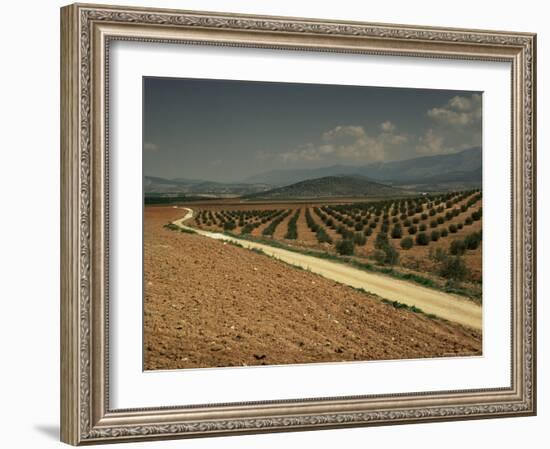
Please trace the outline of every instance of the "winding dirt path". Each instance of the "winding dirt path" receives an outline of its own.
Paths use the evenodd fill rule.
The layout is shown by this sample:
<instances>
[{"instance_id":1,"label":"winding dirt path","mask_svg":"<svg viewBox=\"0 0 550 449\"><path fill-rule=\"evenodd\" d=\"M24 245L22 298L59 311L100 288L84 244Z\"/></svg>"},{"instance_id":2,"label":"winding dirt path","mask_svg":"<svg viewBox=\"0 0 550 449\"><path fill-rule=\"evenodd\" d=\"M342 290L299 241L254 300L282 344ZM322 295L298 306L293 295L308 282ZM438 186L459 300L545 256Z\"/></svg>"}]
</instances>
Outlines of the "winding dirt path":
<instances>
[{"instance_id":1,"label":"winding dirt path","mask_svg":"<svg viewBox=\"0 0 550 449\"><path fill-rule=\"evenodd\" d=\"M375 273L366 272L343 264L310 256L279 248L230 236L217 232L212 232L186 226L185 222L193 218L193 210L184 208L188 213L182 218L174 221L173 224L183 229L191 230L200 235L215 239L236 243L248 249L258 249L270 256L292 265L305 269L337 282L365 290L386 299L421 308L425 313L434 314L441 318L467 326L480 331L482 327L482 307L471 301L464 299L459 296L420 286L416 284Z\"/></svg>"}]
</instances>

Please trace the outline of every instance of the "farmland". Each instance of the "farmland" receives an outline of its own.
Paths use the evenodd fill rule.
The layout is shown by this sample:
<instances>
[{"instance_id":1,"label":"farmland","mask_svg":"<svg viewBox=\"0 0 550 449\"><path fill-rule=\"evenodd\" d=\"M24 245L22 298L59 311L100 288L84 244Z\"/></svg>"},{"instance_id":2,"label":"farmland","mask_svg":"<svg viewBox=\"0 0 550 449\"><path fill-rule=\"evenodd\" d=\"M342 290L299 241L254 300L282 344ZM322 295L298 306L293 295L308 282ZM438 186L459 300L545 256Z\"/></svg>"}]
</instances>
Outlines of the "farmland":
<instances>
[{"instance_id":1,"label":"farmland","mask_svg":"<svg viewBox=\"0 0 550 449\"><path fill-rule=\"evenodd\" d=\"M367 202L359 200L292 202L264 203L220 202L216 204L202 203L192 205L195 213L190 225L196 228L227 233L243 239L255 240L274 245L282 245L292 249L317 252L323 255L346 259L359 263L368 263L379 269L404 274L415 275L443 288L466 287L471 297L477 300L481 300L482 260L481 248L482 236L482 194L479 189L401 198L376 200Z\"/></svg>"},{"instance_id":2,"label":"farmland","mask_svg":"<svg viewBox=\"0 0 550 449\"><path fill-rule=\"evenodd\" d=\"M481 331L425 314L417 307L410 307L307 271L298 269L264 254L189 232L175 232L166 224L174 223L187 213L179 208L149 205L144 210L144 368L150 370L226 366L241 366L320 362L331 362L481 355ZM342 237L323 222L313 209L324 207L327 203L233 204L223 201L215 204L188 205L198 212L188 224L195 229L210 229L221 233L224 228L222 222L235 222L235 228L224 232L247 238L292 246L337 255L335 245ZM321 223L332 242L317 240L317 231L310 230L306 210L311 223ZM366 242L361 248L356 244L353 251L366 250ZM247 225L253 229L240 234ZM333 202L330 207L339 207L340 202Z\"/></svg>"},{"instance_id":3,"label":"farmland","mask_svg":"<svg viewBox=\"0 0 550 449\"><path fill-rule=\"evenodd\" d=\"M231 199L185 202L170 206L149 206L145 207L144 252L145 293L144 314L144 360L146 369L163 369L429 357L481 354L481 290L482 194L478 189L440 194L366 200L352 198L324 200L246 201Z\"/></svg>"}]
</instances>

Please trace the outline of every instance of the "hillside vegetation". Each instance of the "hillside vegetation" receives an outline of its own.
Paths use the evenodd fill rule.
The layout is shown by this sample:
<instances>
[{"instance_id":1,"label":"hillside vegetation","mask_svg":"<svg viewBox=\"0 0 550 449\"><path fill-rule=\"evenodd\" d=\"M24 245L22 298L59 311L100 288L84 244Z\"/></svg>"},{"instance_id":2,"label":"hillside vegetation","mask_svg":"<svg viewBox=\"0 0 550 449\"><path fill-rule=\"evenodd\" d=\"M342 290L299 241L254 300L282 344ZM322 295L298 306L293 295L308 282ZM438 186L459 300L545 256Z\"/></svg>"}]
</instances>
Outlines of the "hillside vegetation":
<instances>
[{"instance_id":1,"label":"hillside vegetation","mask_svg":"<svg viewBox=\"0 0 550 449\"><path fill-rule=\"evenodd\" d=\"M350 197L371 197L390 196L394 197L407 195L409 192L401 189L374 182L362 176L329 176L320 178L303 181L287 186L253 194L247 195L243 198L252 199L288 199L311 198Z\"/></svg>"}]
</instances>

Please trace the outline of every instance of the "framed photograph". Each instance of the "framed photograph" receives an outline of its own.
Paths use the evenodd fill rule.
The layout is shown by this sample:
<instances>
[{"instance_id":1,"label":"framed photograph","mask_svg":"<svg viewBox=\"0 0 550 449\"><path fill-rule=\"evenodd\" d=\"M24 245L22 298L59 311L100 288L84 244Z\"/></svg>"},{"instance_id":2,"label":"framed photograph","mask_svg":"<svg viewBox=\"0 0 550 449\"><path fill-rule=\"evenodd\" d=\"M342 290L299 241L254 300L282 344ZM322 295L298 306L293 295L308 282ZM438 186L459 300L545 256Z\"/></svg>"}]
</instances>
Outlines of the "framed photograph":
<instances>
[{"instance_id":1,"label":"framed photograph","mask_svg":"<svg viewBox=\"0 0 550 449\"><path fill-rule=\"evenodd\" d=\"M61 439L68 444L82 444L533 415L536 411L535 272L536 35L527 33L458 29L75 4L61 9L61 128L62 218Z\"/></svg>"}]
</instances>

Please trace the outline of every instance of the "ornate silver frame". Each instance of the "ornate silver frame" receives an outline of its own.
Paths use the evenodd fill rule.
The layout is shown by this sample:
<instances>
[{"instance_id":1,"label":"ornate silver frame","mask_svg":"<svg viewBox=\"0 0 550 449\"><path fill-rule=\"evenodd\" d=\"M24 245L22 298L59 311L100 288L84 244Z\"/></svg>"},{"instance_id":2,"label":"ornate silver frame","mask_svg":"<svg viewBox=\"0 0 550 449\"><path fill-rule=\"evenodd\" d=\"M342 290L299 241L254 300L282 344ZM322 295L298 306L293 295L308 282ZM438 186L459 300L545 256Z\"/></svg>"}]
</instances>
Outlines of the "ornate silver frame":
<instances>
[{"instance_id":1,"label":"ornate silver frame","mask_svg":"<svg viewBox=\"0 0 550 449\"><path fill-rule=\"evenodd\" d=\"M62 187L61 208L61 440L74 445L78 444L300 430L528 415L536 414L535 278L536 242L535 130L536 38L535 34L333 21L76 4L61 9L61 183ZM295 400L136 410L110 410L108 401L107 278L108 243L106 222L108 194L107 185L107 87L109 43L115 39L206 44L227 46L449 58L508 61L512 66L512 225L512 375L511 388L339 398L308 398Z\"/></svg>"}]
</instances>

